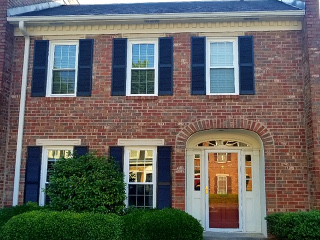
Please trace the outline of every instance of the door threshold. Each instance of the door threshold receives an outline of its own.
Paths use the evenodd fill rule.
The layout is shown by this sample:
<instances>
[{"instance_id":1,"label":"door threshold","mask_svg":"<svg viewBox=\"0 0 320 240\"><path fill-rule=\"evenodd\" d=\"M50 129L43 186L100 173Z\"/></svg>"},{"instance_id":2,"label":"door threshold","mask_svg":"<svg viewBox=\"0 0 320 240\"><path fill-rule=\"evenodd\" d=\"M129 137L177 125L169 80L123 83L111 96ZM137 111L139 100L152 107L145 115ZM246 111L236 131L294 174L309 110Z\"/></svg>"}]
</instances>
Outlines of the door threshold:
<instances>
[{"instance_id":1,"label":"door threshold","mask_svg":"<svg viewBox=\"0 0 320 240\"><path fill-rule=\"evenodd\" d=\"M268 239L261 233L252 233L234 232L221 232L205 231L203 234L204 240L228 239L233 240L233 239L250 240L263 240Z\"/></svg>"}]
</instances>

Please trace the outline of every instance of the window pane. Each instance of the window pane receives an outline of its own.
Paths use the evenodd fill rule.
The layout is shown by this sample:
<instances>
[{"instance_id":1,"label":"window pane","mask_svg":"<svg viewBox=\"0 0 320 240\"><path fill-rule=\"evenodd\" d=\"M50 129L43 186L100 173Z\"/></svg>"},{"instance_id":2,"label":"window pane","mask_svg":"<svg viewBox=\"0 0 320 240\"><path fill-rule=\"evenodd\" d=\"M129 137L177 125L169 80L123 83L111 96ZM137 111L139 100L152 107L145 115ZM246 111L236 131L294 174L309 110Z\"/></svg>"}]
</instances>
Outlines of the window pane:
<instances>
[{"instance_id":1,"label":"window pane","mask_svg":"<svg viewBox=\"0 0 320 240\"><path fill-rule=\"evenodd\" d=\"M129 182L153 182L153 151L151 150L146 150L148 151L142 150L138 150L140 151L133 151L132 154L130 150L130 156L132 156L129 160ZM137 158L132 158L134 157L133 156L137 156Z\"/></svg>"},{"instance_id":2,"label":"window pane","mask_svg":"<svg viewBox=\"0 0 320 240\"><path fill-rule=\"evenodd\" d=\"M76 52L76 46L74 45L57 45L55 46L54 59L54 69L73 69L75 68Z\"/></svg>"},{"instance_id":3,"label":"window pane","mask_svg":"<svg viewBox=\"0 0 320 240\"><path fill-rule=\"evenodd\" d=\"M210 69L210 93L233 93L235 92L234 73L234 69Z\"/></svg>"},{"instance_id":4,"label":"window pane","mask_svg":"<svg viewBox=\"0 0 320 240\"><path fill-rule=\"evenodd\" d=\"M213 67L232 67L233 65L233 43L231 42L218 42L214 43L210 43L210 66Z\"/></svg>"},{"instance_id":5,"label":"window pane","mask_svg":"<svg viewBox=\"0 0 320 240\"><path fill-rule=\"evenodd\" d=\"M129 197L128 195L129 202L129 206L135 206L139 208L152 208L153 206L153 186L151 185L141 185L143 184L135 185L129 184Z\"/></svg>"},{"instance_id":6,"label":"window pane","mask_svg":"<svg viewBox=\"0 0 320 240\"><path fill-rule=\"evenodd\" d=\"M131 73L131 94L153 94L154 92L154 80L155 82L154 70L132 70Z\"/></svg>"},{"instance_id":7,"label":"window pane","mask_svg":"<svg viewBox=\"0 0 320 240\"><path fill-rule=\"evenodd\" d=\"M52 90L52 94L73 94L75 91L75 71L55 71L54 69L53 73Z\"/></svg>"},{"instance_id":8,"label":"window pane","mask_svg":"<svg viewBox=\"0 0 320 240\"><path fill-rule=\"evenodd\" d=\"M132 68L154 68L154 44L133 44L132 47Z\"/></svg>"}]
</instances>

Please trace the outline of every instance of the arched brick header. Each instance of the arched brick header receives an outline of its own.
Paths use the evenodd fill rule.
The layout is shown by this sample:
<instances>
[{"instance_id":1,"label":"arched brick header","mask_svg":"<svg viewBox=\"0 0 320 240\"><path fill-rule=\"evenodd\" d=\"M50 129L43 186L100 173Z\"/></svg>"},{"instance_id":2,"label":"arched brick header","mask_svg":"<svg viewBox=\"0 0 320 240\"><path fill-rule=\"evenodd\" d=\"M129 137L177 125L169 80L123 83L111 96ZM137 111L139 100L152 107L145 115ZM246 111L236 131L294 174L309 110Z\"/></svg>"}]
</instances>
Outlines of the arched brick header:
<instances>
[{"instance_id":1,"label":"arched brick header","mask_svg":"<svg viewBox=\"0 0 320 240\"><path fill-rule=\"evenodd\" d=\"M185 149L188 138L195 133L201 131L205 130L220 129L241 129L253 131L259 135L262 141L265 148L269 150L273 149L274 144L274 140L272 135L268 128L264 124L260 122L250 120L242 119L236 119L226 120L214 119L210 120L206 119L207 120L200 120L192 123L187 126L179 132L176 138L176 149Z\"/></svg>"}]
</instances>

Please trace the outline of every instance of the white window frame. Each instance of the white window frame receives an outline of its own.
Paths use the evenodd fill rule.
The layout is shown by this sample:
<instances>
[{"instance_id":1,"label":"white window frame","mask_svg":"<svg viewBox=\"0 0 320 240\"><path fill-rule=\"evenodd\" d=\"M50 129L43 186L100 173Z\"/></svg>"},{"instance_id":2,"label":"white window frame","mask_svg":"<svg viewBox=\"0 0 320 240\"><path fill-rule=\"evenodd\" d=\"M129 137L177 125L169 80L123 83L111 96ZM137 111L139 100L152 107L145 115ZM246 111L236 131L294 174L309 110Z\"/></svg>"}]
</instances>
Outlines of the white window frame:
<instances>
[{"instance_id":1,"label":"white window frame","mask_svg":"<svg viewBox=\"0 0 320 240\"><path fill-rule=\"evenodd\" d=\"M44 191L43 193L43 189L45 189L47 182L46 180L47 178L48 157L48 151L51 150L66 150L71 152L72 155L73 151L73 146L43 146L42 153L41 169L40 176L40 183L39 200L39 204L40 206L44 206L46 197Z\"/></svg>"},{"instance_id":2,"label":"white window frame","mask_svg":"<svg viewBox=\"0 0 320 240\"><path fill-rule=\"evenodd\" d=\"M46 96L49 97L75 97L77 92L78 65L79 49L79 41L70 40L66 40L64 41L50 41L49 47L48 66L47 81ZM55 46L57 46L58 45L75 45L76 47L75 69L75 90L73 94L53 94L52 92L53 72L54 58L54 54Z\"/></svg>"},{"instance_id":3,"label":"white window frame","mask_svg":"<svg viewBox=\"0 0 320 240\"><path fill-rule=\"evenodd\" d=\"M128 40L127 51L127 69L126 90L126 95L129 96L157 96L158 94L158 50L158 38L157 40L153 39L149 39L141 40L143 39L136 40L138 39L131 39L133 40ZM154 44L154 69L155 73L154 86L154 94L131 94L131 80L132 60L132 48L133 44Z\"/></svg>"},{"instance_id":4,"label":"white window frame","mask_svg":"<svg viewBox=\"0 0 320 240\"><path fill-rule=\"evenodd\" d=\"M238 39L236 38L207 38L206 47L207 51L206 58L206 94L209 95L239 95L239 69L238 48ZM210 63L210 44L216 42L232 42L233 44L233 62L234 76L235 92L233 93L210 93L210 68L211 70Z\"/></svg>"},{"instance_id":5,"label":"white window frame","mask_svg":"<svg viewBox=\"0 0 320 240\"><path fill-rule=\"evenodd\" d=\"M145 146L138 146L140 147L134 146L136 147L125 147L124 150L124 172L125 176L126 190L125 188L127 199L126 197L125 203L128 208L129 204L129 184L144 185L153 185L153 208L157 207L156 206L157 180L157 164L156 166L157 160L157 147ZM152 178L152 182L129 182L129 161L130 151L133 150L152 150L153 152L153 160L152 164L153 164Z\"/></svg>"}]
</instances>

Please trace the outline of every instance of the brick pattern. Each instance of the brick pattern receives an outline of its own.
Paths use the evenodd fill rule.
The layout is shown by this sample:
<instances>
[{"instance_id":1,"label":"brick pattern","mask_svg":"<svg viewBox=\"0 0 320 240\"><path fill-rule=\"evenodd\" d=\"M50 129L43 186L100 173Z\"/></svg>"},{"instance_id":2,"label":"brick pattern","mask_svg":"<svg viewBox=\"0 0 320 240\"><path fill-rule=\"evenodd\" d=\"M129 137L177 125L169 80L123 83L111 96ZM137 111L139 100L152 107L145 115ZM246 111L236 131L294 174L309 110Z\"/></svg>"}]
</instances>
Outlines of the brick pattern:
<instances>
[{"instance_id":1,"label":"brick pattern","mask_svg":"<svg viewBox=\"0 0 320 240\"><path fill-rule=\"evenodd\" d=\"M319 1L310 0L306 0L306 16L304 20L304 47L303 49L304 53L303 57L304 75L305 114L306 134L307 156L309 169L309 174L310 208L320 208L320 144L319 146L320 138L320 129L319 124L320 118L319 114L320 112L320 108L319 104L320 98L319 94L320 88L320 36Z\"/></svg>"},{"instance_id":2,"label":"brick pattern","mask_svg":"<svg viewBox=\"0 0 320 240\"><path fill-rule=\"evenodd\" d=\"M108 146L116 145L119 138L165 138L165 144L173 146L172 186L173 208L185 209L185 145L189 136L200 130L222 128L246 129L256 132L262 138L265 154L267 205L268 212L281 211L294 211L308 209L308 194L306 150L305 142L303 85L302 56L302 34L298 31L281 31L277 32L251 32L246 34L254 35L255 57L256 95L250 96L200 96L190 95L190 37L196 34L180 33L168 35L174 37L174 96L136 97L111 96L111 74L112 38L120 36L104 35L86 36L95 39L93 84L92 97L60 98L30 98L33 48L31 48L25 122L24 142L21 175L20 202L22 202L26 152L26 146L35 145L36 138L80 138L83 145L89 145L91 150L96 150L101 154L108 154ZM16 37L15 42L11 112L10 124L11 132L8 155L9 165L14 163L20 88L24 38ZM7 187L12 183L14 175L10 168L6 168L8 172ZM11 191L5 200L8 204L12 199Z\"/></svg>"},{"instance_id":3,"label":"brick pattern","mask_svg":"<svg viewBox=\"0 0 320 240\"><path fill-rule=\"evenodd\" d=\"M11 74L12 69L13 47L13 28L6 21L6 7L8 3L7 0L0 0L0 6L2 6L0 9L0 74L0 154L0 207L3 207L4 202L3 200L6 189L9 185L5 186L4 183L6 180L6 154L3 154L7 151L8 133L9 129L8 128L9 110L10 96ZM10 188L12 187L10 184Z\"/></svg>"}]
</instances>

